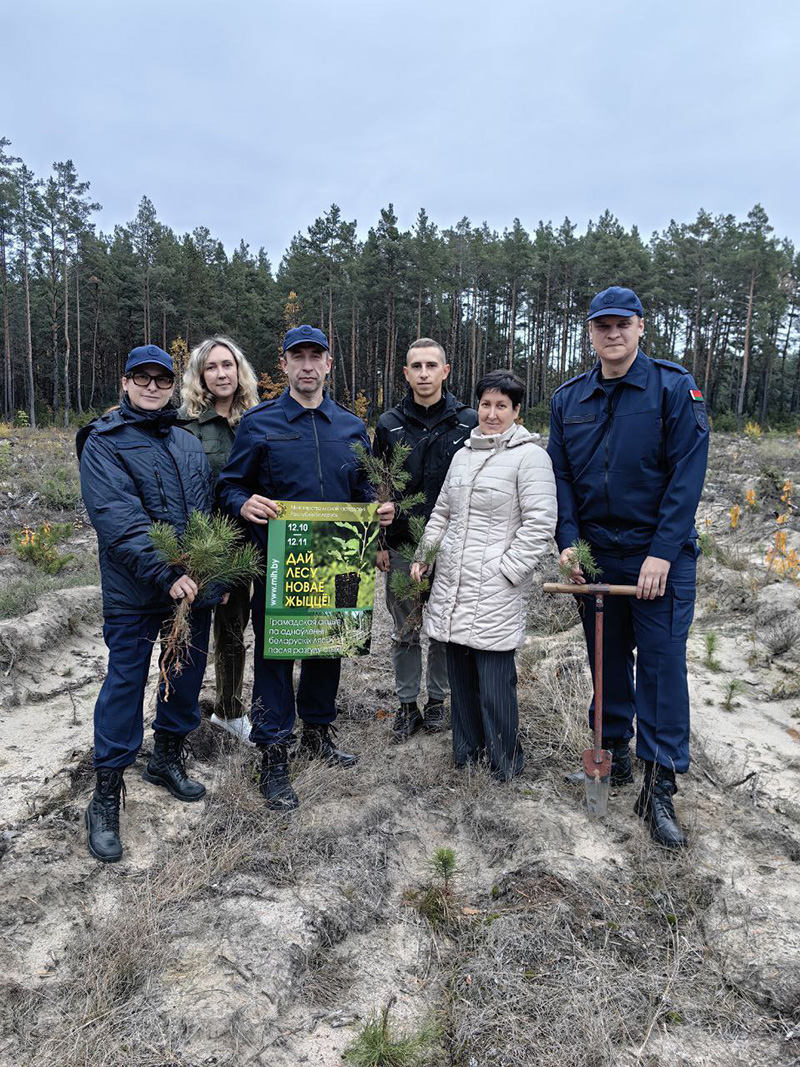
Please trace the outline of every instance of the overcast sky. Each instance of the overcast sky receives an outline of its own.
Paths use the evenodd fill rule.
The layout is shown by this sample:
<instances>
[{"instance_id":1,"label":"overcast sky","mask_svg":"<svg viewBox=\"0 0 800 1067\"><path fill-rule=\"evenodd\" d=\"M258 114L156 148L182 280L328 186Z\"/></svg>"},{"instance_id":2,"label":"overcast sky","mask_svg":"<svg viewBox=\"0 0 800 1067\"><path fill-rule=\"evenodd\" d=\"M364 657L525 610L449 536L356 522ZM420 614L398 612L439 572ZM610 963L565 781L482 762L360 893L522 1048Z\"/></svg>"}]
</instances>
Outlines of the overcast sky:
<instances>
[{"instance_id":1,"label":"overcast sky","mask_svg":"<svg viewBox=\"0 0 800 1067\"><path fill-rule=\"evenodd\" d=\"M4 0L0 5L3 92L0 131L37 174L45 177L53 161L71 158L103 209L95 219L105 232L132 218L143 193L153 200L160 219L180 233L203 224L230 249L243 237L254 249L263 244L276 266L290 239L336 202L364 236L382 207L393 201L402 227L410 227L420 206L442 227L463 218L501 230L518 216L527 228L568 215L582 230L606 208L647 236L675 219L689 222L700 208L743 217L756 201L764 204L777 233L800 243L800 2L728 0L393 0L296 0L292 3L180 0Z\"/></svg>"}]
</instances>

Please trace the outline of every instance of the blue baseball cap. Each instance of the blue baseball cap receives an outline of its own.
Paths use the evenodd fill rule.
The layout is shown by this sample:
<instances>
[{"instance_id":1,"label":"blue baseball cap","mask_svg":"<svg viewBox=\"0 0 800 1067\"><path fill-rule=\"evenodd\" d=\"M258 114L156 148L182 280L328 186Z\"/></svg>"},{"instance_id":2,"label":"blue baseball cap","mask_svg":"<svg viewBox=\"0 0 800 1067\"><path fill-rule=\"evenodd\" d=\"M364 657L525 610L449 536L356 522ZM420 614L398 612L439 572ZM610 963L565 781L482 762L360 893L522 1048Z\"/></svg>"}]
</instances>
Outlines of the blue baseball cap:
<instances>
[{"instance_id":1,"label":"blue baseball cap","mask_svg":"<svg viewBox=\"0 0 800 1067\"><path fill-rule=\"evenodd\" d=\"M287 331L283 343L283 351L284 353L291 348L303 344L313 344L318 345L325 350L329 350L329 345L327 337L320 329L307 325L302 325Z\"/></svg>"},{"instance_id":2,"label":"blue baseball cap","mask_svg":"<svg viewBox=\"0 0 800 1067\"><path fill-rule=\"evenodd\" d=\"M636 293L631 289L616 286L612 286L595 295L591 302L587 321L606 315L628 317L635 315L644 317L643 307Z\"/></svg>"},{"instance_id":3,"label":"blue baseball cap","mask_svg":"<svg viewBox=\"0 0 800 1067\"><path fill-rule=\"evenodd\" d=\"M127 376L133 369L144 364L158 364L174 376L174 368L172 358L166 351L155 345L146 345L134 348L128 355L124 372Z\"/></svg>"}]
</instances>

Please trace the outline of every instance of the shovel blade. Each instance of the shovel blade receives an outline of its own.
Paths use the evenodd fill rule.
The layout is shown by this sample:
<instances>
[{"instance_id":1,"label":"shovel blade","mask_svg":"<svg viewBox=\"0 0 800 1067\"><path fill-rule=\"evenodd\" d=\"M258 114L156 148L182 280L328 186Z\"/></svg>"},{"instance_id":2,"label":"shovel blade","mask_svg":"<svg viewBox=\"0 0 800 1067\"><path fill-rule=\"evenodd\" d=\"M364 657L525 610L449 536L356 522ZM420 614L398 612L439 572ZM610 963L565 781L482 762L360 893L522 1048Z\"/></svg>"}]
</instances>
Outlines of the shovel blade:
<instances>
[{"instance_id":1,"label":"shovel blade","mask_svg":"<svg viewBox=\"0 0 800 1067\"><path fill-rule=\"evenodd\" d=\"M610 789L611 759L611 752L606 750L600 750L596 753L594 749L586 749L583 756L585 790L588 814L592 818L603 817L607 812Z\"/></svg>"}]
</instances>

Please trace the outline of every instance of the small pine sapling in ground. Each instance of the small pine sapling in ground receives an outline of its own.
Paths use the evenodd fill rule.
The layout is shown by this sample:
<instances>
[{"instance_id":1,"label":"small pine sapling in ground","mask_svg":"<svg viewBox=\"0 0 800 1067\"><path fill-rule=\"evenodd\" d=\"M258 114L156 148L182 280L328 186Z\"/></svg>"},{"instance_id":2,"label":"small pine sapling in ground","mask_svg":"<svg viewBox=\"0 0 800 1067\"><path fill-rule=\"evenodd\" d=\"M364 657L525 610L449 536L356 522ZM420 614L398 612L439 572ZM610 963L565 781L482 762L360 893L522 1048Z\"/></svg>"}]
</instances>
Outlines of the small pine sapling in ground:
<instances>
[{"instance_id":1,"label":"small pine sapling in ground","mask_svg":"<svg viewBox=\"0 0 800 1067\"><path fill-rule=\"evenodd\" d=\"M445 929L454 925L459 917L459 908L450 884L459 870L455 850L449 847L441 847L436 850L429 861L429 866L435 878L417 889L408 889L404 895L405 900L416 908L434 929Z\"/></svg>"},{"instance_id":2,"label":"small pine sapling in ground","mask_svg":"<svg viewBox=\"0 0 800 1067\"><path fill-rule=\"evenodd\" d=\"M247 584L262 572L262 560L258 549L252 544L242 544L242 532L229 518L219 515L212 516L193 510L183 534L179 537L173 526L166 523L154 523L149 530L150 540L164 562L183 571L198 586L198 601L216 586L227 590L234 586ZM189 618L192 605L184 598L174 608L172 623L165 639L160 674L165 690L165 699L169 698L169 676L180 673L189 655L191 635Z\"/></svg>"},{"instance_id":3,"label":"small pine sapling in ground","mask_svg":"<svg viewBox=\"0 0 800 1067\"><path fill-rule=\"evenodd\" d=\"M705 654L704 663L707 668L711 670L716 671L720 669L720 664L715 658L715 654L718 649L718 636L716 631L711 630L704 633Z\"/></svg>"},{"instance_id":4,"label":"small pine sapling in ground","mask_svg":"<svg viewBox=\"0 0 800 1067\"><path fill-rule=\"evenodd\" d=\"M558 565L563 578L570 580L574 566L579 565L585 577L591 582L601 577L602 571L595 562L590 545L582 539L576 539L569 547L572 553L571 557L567 562Z\"/></svg>"},{"instance_id":5,"label":"small pine sapling in ground","mask_svg":"<svg viewBox=\"0 0 800 1067\"><path fill-rule=\"evenodd\" d=\"M72 523L54 523L44 522L36 531L26 526L14 536L14 551L18 557L30 563L38 569L49 575L55 575L75 557L71 554L63 555L58 551L58 545L70 537L73 532Z\"/></svg>"},{"instance_id":6,"label":"small pine sapling in ground","mask_svg":"<svg viewBox=\"0 0 800 1067\"><path fill-rule=\"evenodd\" d=\"M345 1050L342 1056L343 1061L353 1067L426 1067L431 1061L432 1046L437 1040L436 1030L427 1026L415 1034L395 1035L389 1025L389 1013L396 999L393 995L379 1015L370 1019L354 1040Z\"/></svg>"},{"instance_id":7,"label":"small pine sapling in ground","mask_svg":"<svg viewBox=\"0 0 800 1067\"><path fill-rule=\"evenodd\" d=\"M722 706L725 711L732 712L736 706L735 701L735 697L741 694L744 690L744 685L742 681L738 679L732 679L723 686L723 695Z\"/></svg>"}]
</instances>

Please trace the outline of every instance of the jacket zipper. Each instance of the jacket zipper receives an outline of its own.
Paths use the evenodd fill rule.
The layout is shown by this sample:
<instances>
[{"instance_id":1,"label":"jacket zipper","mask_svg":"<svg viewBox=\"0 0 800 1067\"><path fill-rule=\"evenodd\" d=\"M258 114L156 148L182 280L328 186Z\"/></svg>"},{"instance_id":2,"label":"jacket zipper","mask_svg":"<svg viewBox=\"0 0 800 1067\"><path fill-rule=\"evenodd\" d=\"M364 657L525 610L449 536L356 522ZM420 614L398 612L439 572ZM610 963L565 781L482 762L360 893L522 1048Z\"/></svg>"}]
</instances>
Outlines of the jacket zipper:
<instances>
[{"instance_id":1,"label":"jacket zipper","mask_svg":"<svg viewBox=\"0 0 800 1067\"><path fill-rule=\"evenodd\" d=\"M186 493L178 464L171 452L167 444L165 444L165 448L175 469L178 482L183 500L183 508L185 517L188 522L189 514L188 502L187 500Z\"/></svg>"},{"instance_id":2,"label":"jacket zipper","mask_svg":"<svg viewBox=\"0 0 800 1067\"><path fill-rule=\"evenodd\" d=\"M168 507L166 495L161 475L160 469L157 466L154 468L156 480L158 484L160 494L163 508L165 512L168 511Z\"/></svg>"},{"instance_id":3,"label":"jacket zipper","mask_svg":"<svg viewBox=\"0 0 800 1067\"><path fill-rule=\"evenodd\" d=\"M320 499L324 501L324 490L319 441L314 413L312 410L311 414L313 431L315 439L318 473L320 489Z\"/></svg>"},{"instance_id":4,"label":"jacket zipper","mask_svg":"<svg viewBox=\"0 0 800 1067\"><path fill-rule=\"evenodd\" d=\"M609 467L609 441L611 426L613 415L613 395L608 397L607 418L607 423L604 438L604 492L607 516L610 521L611 513L608 481Z\"/></svg>"}]
</instances>

